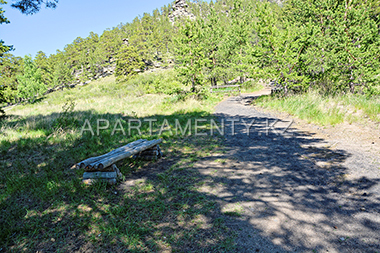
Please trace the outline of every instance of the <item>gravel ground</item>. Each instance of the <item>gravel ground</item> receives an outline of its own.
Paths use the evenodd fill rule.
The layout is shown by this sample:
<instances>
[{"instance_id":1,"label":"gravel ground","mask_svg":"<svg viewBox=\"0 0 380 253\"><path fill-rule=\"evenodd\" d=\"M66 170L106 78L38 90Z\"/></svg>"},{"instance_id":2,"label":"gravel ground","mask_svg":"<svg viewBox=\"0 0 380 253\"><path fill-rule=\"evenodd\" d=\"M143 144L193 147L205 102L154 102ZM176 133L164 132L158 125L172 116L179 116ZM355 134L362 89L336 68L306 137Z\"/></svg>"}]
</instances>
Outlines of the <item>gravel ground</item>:
<instances>
[{"instance_id":1,"label":"gravel ground","mask_svg":"<svg viewBox=\"0 0 380 253\"><path fill-rule=\"evenodd\" d=\"M380 252L380 168L379 157L358 141L353 142L351 138L335 137L319 131L317 126L314 131L294 123L287 129L291 122L291 118L278 120L275 116L255 109L249 102L261 93L253 93L227 99L214 108L220 121L226 123L225 134L225 153L206 160L199 161L196 166L201 173L212 178L217 187L206 185L199 189L211 196L219 203L223 212L237 213L226 217L226 225L238 233L236 252ZM231 119L237 120L232 130ZM251 128L246 126L252 122Z\"/></svg>"}]
</instances>

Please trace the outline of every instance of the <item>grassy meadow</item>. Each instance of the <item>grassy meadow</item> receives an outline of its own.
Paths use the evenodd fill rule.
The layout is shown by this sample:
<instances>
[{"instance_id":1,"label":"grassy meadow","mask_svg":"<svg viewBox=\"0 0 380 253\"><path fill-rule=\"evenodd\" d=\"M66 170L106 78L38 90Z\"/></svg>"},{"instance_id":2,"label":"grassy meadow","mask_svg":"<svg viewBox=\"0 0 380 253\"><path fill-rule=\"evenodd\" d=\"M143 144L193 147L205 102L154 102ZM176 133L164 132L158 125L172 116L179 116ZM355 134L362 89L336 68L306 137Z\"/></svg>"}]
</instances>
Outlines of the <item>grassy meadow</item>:
<instances>
[{"instance_id":1,"label":"grassy meadow","mask_svg":"<svg viewBox=\"0 0 380 253\"><path fill-rule=\"evenodd\" d=\"M7 117L1 121L0 130L0 250L13 252L25 251L30 252L43 251L68 252L88 250L102 252L167 252L229 251L233 248L234 234L223 225L223 217L215 202L203 193L196 191L204 179L192 167L197 160L221 150L221 139L216 136L195 137L191 135L174 135L165 130L159 137L157 131L165 118L173 128L175 118L184 124L190 119L201 118L212 118L213 107L223 96L211 97L203 101L190 98L180 99L174 95L162 94L148 94L144 87L151 77L141 76L133 82L117 84L113 77L107 77L84 86L52 93L34 103L17 106L7 110ZM90 186L82 184L81 179L84 170L72 167L75 163L90 157L103 154L137 139L152 139L163 138L164 158L158 161L140 161L126 159L116 164L126 178L134 178L135 185L128 187L122 184L110 186L100 182ZM146 124L141 127L141 136L136 130L124 134L119 131L112 135L113 123L119 120L126 127L130 119L155 119L152 136ZM112 127L96 134L97 119L107 119ZM95 136L89 131L80 134L86 118L94 128ZM171 83L175 90L177 84Z\"/></svg>"}]
</instances>

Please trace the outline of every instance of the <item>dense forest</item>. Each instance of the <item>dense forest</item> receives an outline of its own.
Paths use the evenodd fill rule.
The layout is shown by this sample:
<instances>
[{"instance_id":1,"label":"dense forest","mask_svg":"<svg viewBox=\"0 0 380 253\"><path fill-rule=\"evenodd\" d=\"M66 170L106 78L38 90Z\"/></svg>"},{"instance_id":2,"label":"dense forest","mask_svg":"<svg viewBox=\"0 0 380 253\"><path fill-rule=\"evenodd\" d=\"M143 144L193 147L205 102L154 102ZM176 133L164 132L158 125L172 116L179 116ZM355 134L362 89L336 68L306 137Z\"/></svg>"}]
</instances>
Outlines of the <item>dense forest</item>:
<instances>
[{"instance_id":1,"label":"dense forest","mask_svg":"<svg viewBox=\"0 0 380 253\"><path fill-rule=\"evenodd\" d=\"M87 38L78 37L64 48L49 56L40 50L35 57L27 56L23 58L12 55L12 48L0 41L0 105L26 101L33 102L37 97L60 88L70 87L112 74L116 75L118 81L122 82L143 71L154 68L175 68L179 78L188 84L191 92L202 92L206 86L222 84L237 78L242 81L248 78L274 81L286 95L303 92L309 89L317 89L330 94L361 93L370 96L380 94L380 62L380 3L376 0L289 0L278 3L250 0L222 0L206 2L201 0L185 3L187 15L173 17L173 12L176 8L185 6L183 2L178 0L172 4L135 18L131 23L122 24L104 31L101 35L91 32ZM1 24L7 22L0 9Z\"/></svg>"}]
</instances>

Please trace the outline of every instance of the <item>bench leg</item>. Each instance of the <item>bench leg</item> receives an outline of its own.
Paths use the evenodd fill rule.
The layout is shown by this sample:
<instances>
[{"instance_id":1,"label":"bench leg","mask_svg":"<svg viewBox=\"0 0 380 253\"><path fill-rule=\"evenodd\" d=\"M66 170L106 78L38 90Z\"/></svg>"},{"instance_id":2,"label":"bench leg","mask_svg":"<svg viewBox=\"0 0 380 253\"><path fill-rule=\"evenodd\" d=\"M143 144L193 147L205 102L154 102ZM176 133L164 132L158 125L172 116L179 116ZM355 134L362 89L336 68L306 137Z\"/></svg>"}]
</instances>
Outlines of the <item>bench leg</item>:
<instances>
[{"instance_id":1,"label":"bench leg","mask_svg":"<svg viewBox=\"0 0 380 253\"><path fill-rule=\"evenodd\" d=\"M117 183L117 179L120 178L122 178L123 175L122 174L115 164L113 164L112 167L113 172L86 172L83 174L83 178L82 182L87 185L91 185L95 183L97 181L102 181L106 182L111 185L113 185Z\"/></svg>"},{"instance_id":2,"label":"bench leg","mask_svg":"<svg viewBox=\"0 0 380 253\"><path fill-rule=\"evenodd\" d=\"M162 157L162 152L159 146L160 145L157 145L149 149L143 151L138 154L136 154L133 158L137 159L148 160L156 160Z\"/></svg>"}]
</instances>

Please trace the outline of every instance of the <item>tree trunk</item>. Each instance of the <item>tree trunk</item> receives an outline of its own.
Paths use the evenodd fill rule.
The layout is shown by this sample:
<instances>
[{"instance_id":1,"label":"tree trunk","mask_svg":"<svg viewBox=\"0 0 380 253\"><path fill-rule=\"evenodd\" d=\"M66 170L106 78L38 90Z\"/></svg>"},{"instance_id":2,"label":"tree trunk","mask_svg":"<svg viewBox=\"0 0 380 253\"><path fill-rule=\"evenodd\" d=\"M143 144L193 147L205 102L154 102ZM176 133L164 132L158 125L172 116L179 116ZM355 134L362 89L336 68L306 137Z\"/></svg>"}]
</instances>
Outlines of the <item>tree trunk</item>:
<instances>
[{"instance_id":1,"label":"tree trunk","mask_svg":"<svg viewBox=\"0 0 380 253\"><path fill-rule=\"evenodd\" d=\"M130 143L126 145L116 149L106 154L100 156L89 158L77 164L78 167L81 168L86 168L87 166L111 155L113 155L120 152L124 152L127 150L144 142L145 140L144 140L141 139L134 142Z\"/></svg>"}]
</instances>

